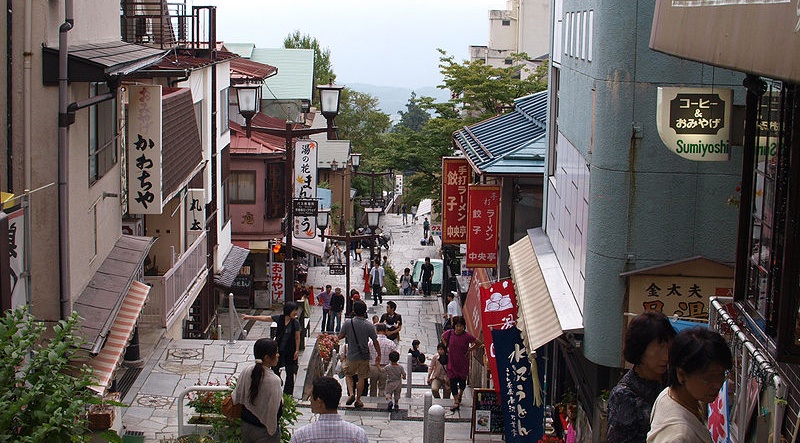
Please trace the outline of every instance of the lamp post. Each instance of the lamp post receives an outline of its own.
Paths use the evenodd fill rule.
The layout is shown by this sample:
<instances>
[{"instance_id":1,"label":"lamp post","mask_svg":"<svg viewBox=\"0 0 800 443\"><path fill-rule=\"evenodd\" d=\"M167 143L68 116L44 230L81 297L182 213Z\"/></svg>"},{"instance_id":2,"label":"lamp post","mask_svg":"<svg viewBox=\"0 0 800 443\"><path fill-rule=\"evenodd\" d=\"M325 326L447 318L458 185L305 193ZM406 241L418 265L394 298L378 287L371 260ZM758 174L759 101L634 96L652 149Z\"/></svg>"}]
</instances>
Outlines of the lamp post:
<instances>
[{"instance_id":1,"label":"lamp post","mask_svg":"<svg viewBox=\"0 0 800 443\"><path fill-rule=\"evenodd\" d=\"M368 176L371 180L371 193L368 205L361 204L367 214L369 222L370 213L377 211L378 214L383 211L385 204L382 199L375 199L375 178L377 177L390 176L394 174L390 169L390 171L377 173L373 171L369 172L362 172L354 171L353 175ZM374 261L374 253L375 241L373 240L370 244L370 260ZM375 229L371 228L374 234Z\"/></svg>"},{"instance_id":2,"label":"lamp post","mask_svg":"<svg viewBox=\"0 0 800 443\"><path fill-rule=\"evenodd\" d=\"M251 126L251 120L259 112L261 97L261 83L247 83L234 86L237 96L239 111L245 120L246 135L249 139L252 131L285 138L285 146L286 160L284 170L285 192L286 204L284 230L286 248L287 252L284 256L285 270L285 286L293 288L295 278L293 252L293 176L294 150L292 139L327 132L328 139L337 139L337 134L334 119L339 114L340 94L343 87L330 83L326 85L317 85L320 94L321 112L327 121L327 128L295 128L287 119L285 128Z\"/></svg>"}]
</instances>

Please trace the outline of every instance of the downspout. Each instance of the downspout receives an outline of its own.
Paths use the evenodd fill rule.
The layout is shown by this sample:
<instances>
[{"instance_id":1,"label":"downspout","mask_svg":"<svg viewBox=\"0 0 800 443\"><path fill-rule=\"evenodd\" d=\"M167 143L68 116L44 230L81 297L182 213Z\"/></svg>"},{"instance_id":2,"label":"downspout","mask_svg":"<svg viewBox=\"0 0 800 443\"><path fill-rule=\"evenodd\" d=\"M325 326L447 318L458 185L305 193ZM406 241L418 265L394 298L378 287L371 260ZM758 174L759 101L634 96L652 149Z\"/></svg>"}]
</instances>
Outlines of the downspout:
<instances>
[{"instance_id":1,"label":"downspout","mask_svg":"<svg viewBox=\"0 0 800 443\"><path fill-rule=\"evenodd\" d=\"M31 113L32 89L31 91L32 63L32 0L26 0L25 5L24 17L23 82L23 102L24 112L23 116L24 180L24 190L30 190L32 186L31 167L31 130L32 122Z\"/></svg>"},{"instance_id":2,"label":"downspout","mask_svg":"<svg viewBox=\"0 0 800 443\"><path fill-rule=\"evenodd\" d=\"M60 299L61 319L67 319L72 312L69 273L69 246L67 235L69 231L68 224L68 190L67 186L68 178L68 127L70 123L68 113L68 33L73 27L73 0L65 0L65 20L59 29L59 63L58 84L59 118L58 141L58 187L59 253Z\"/></svg>"}]
</instances>

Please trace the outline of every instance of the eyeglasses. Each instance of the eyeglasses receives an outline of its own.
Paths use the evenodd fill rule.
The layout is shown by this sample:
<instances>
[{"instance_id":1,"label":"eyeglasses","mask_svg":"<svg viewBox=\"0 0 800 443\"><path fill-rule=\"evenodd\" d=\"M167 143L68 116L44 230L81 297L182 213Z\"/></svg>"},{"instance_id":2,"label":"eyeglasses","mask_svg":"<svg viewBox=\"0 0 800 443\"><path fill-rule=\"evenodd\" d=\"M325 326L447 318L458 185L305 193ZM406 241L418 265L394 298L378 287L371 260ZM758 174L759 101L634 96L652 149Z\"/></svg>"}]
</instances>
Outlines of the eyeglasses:
<instances>
[{"instance_id":1,"label":"eyeglasses","mask_svg":"<svg viewBox=\"0 0 800 443\"><path fill-rule=\"evenodd\" d=\"M702 382L707 386L720 385L724 383L727 380L731 370L725 370L720 377L714 379L710 379L706 376L699 377Z\"/></svg>"}]
</instances>

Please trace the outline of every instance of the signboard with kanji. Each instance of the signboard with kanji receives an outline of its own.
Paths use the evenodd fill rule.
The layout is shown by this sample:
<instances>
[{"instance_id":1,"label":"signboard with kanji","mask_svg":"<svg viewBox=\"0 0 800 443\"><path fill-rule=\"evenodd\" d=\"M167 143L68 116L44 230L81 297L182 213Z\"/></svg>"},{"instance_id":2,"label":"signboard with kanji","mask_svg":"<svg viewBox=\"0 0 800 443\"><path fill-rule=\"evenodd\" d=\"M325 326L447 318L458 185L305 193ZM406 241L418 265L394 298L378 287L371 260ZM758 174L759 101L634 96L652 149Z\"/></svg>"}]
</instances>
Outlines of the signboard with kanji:
<instances>
[{"instance_id":1,"label":"signboard with kanji","mask_svg":"<svg viewBox=\"0 0 800 443\"><path fill-rule=\"evenodd\" d=\"M285 279L284 266L284 262L271 262L269 266L270 286L272 293L272 303L283 303L286 299L286 292L291 290L291 288L287 288Z\"/></svg>"},{"instance_id":2,"label":"signboard with kanji","mask_svg":"<svg viewBox=\"0 0 800 443\"><path fill-rule=\"evenodd\" d=\"M318 209L319 204L317 199L294 199L294 210L293 212L295 216L311 216L316 217Z\"/></svg>"},{"instance_id":3,"label":"signboard with kanji","mask_svg":"<svg viewBox=\"0 0 800 443\"><path fill-rule=\"evenodd\" d=\"M205 193L204 189L188 189L185 203L186 211L186 231L195 236L200 235L205 229Z\"/></svg>"},{"instance_id":4,"label":"signboard with kanji","mask_svg":"<svg viewBox=\"0 0 800 443\"><path fill-rule=\"evenodd\" d=\"M161 214L162 210L162 126L161 85L128 85L129 102L128 109L129 120L127 124L129 136L127 140L128 202L128 214Z\"/></svg>"},{"instance_id":5,"label":"signboard with kanji","mask_svg":"<svg viewBox=\"0 0 800 443\"><path fill-rule=\"evenodd\" d=\"M498 239L501 187L496 185L468 185L467 202L467 242L466 262L468 268L493 268L497 266L498 254Z\"/></svg>"},{"instance_id":6,"label":"signboard with kanji","mask_svg":"<svg viewBox=\"0 0 800 443\"><path fill-rule=\"evenodd\" d=\"M329 275L346 275L346 265L344 264L329 264Z\"/></svg>"},{"instance_id":7,"label":"signboard with kanji","mask_svg":"<svg viewBox=\"0 0 800 443\"><path fill-rule=\"evenodd\" d=\"M470 181L471 169L466 159L461 157L445 157L441 160L443 165L442 178L442 244L459 244L466 243L467 233L467 188Z\"/></svg>"},{"instance_id":8,"label":"signboard with kanji","mask_svg":"<svg viewBox=\"0 0 800 443\"><path fill-rule=\"evenodd\" d=\"M318 146L316 141L310 140L298 140L295 145L294 180L294 199L316 199L317 195L317 166ZM302 215L295 213L293 223L293 234L295 238L304 239L312 239L316 237L316 216Z\"/></svg>"},{"instance_id":9,"label":"signboard with kanji","mask_svg":"<svg viewBox=\"0 0 800 443\"><path fill-rule=\"evenodd\" d=\"M728 161L730 154L730 121L732 106L732 90L716 88L693 88L659 87L657 93L657 127L661 139L672 152L686 159L697 161Z\"/></svg>"},{"instance_id":10,"label":"signboard with kanji","mask_svg":"<svg viewBox=\"0 0 800 443\"><path fill-rule=\"evenodd\" d=\"M629 295L628 312L639 313L648 310L653 310L661 312L670 317L675 316L696 319L707 319L709 311L709 296L733 296L733 278L719 278L661 275L632 275L629 282Z\"/></svg>"}]
</instances>

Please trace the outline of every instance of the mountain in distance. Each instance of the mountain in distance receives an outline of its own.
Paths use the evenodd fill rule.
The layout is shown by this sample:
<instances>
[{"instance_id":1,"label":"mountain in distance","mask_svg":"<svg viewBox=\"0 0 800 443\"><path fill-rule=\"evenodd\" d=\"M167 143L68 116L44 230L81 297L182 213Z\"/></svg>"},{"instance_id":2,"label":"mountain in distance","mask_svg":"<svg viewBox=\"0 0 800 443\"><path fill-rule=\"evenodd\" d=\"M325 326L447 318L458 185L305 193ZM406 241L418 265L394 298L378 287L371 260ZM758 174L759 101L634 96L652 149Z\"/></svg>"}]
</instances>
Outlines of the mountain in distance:
<instances>
[{"instance_id":1,"label":"mountain in distance","mask_svg":"<svg viewBox=\"0 0 800 443\"><path fill-rule=\"evenodd\" d=\"M415 92L417 97L427 96L432 97L438 102L442 102L447 101L450 97L449 91L432 86L417 88L381 86L360 83L346 84L350 89L376 97L379 101L379 107L382 112L390 115L392 122L397 122L400 117L398 112L407 110L406 106L411 96L412 92Z\"/></svg>"}]
</instances>

